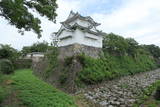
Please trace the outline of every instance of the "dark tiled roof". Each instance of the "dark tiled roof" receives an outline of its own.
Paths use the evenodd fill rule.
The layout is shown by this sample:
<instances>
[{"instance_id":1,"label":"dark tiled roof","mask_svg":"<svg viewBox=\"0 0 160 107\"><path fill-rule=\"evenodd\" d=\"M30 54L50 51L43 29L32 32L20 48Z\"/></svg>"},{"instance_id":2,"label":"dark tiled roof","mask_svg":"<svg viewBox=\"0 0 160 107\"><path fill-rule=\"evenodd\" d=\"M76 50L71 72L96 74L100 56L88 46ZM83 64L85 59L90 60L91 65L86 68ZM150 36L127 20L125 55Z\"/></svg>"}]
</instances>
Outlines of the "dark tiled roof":
<instances>
[{"instance_id":1,"label":"dark tiled roof","mask_svg":"<svg viewBox=\"0 0 160 107\"><path fill-rule=\"evenodd\" d=\"M90 28L84 27L76 23L72 26L68 26L68 29L75 30L78 28L79 29L85 32L91 33L97 35L101 35L102 32L98 30L94 31L90 30Z\"/></svg>"},{"instance_id":2,"label":"dark tiled roof","mask_svg":"<svg viewBox=\"0 0 160 107\"><path fill-rule=\"evenodd\" d=\"M98 37L100 35L101 36L105 35L103 32L98 30L94 31L90 30L94 27L100 25L100 24L96 22L89 16L84 17L79 14L78 12L76 13L75 13L72 11L71 10L69 17L66 21L62 22L61 23L63 27L64 25L64 28L59 30L60 31L53 33L58 36L63 30L67 30L73 32L78 28L79 29L85 32L86 32L97 35ZM69 23L77 19L78 18L82 20L89 21L91 24L91 26L86 27L82 26L77 23L73 24L75 25L70 25ZM70 16L71 15L73 16Z\"/></svg>"},{"instance_id":3,"label":"dark tiled roof","mask_svg":"<svg viewBox=\"0 0 160 107\"><path fill-rule=\"evenodd\" d=\"M74 15L73 16L73 17L67 19L66 21L60 23L62 24L66 24L75 20L78 18L82 20L88 21L89 22L95 26L97 26L101 24L96 22L89 16L85 16L87 17L82 16L77 12L78 13L74 13L72 10L70 14Z\"/></svg>"}]
</instances>

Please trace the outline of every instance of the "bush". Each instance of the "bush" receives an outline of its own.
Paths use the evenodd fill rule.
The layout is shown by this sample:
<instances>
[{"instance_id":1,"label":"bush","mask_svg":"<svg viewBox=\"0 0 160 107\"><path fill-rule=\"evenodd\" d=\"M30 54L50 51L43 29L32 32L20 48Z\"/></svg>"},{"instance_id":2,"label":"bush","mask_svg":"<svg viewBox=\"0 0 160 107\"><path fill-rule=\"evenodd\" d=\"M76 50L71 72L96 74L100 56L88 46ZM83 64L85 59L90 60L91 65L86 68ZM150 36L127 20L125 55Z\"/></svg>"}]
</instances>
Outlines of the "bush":
<instances>
[{"instance_id":1,"label":"bush","mask_svg":"<svg viewBox=\"0 0 160 107\"><path fill-rule=\"evenodd\" d=\"M88 56L81 55L77 56L78 60L79 60L83 67L82 71L78 73L78 78L85 83L90 84L94 84L105 80L109 80L117 77L129 75L133 75L133 74L141 72L148 71L152 69L156 68L156 65L154 60L146 55L140 55L135 59L131 56L113 56L108 54L104 57L96 59L93 58Z\"/></svg>"},{"instance_id":2,"label":"bush","mask_svg":"<svg viewBox=\"0 0 160 107\"><path fill-rule=\"evenodd\" d=\"M13 72L14 70L14 69L13 65L11 61L6 59L1 59L0 62L0 73L7 74L9 74Z\"/></svg>"},{"instance_id":3,"label":"bush","mask_svg":"<svg viewBox=\"0 0 160 107\"><path fill-rule=\"evenodd\" d=\"M0 59L8 59L12 61L18 58L20 54L17 50L13 48L9 45L4 45L0 44L0 48L1 46L0 51Z\"/></svg>"},{"instance_id":4,"label":"bush","mask_svg":"<svg viewBox=\"0 0 160 107\"><path fill-rule=\"evenodd\" d=\"M49 74L53 71L54 71L54 70L58 65L58 49L55 47L50 47L50 48L46 54L45 53L45 57L46 57L48 62L48 66L45 71L46 72L46 76L47 78Z\"/></svg>"},{"instance_id":5,"label":"bush","mask_svg":"<svg viewBox=\"0 0 160 107\"><path fill-rule=\"evenodd\" d=\"M17 69L31 68L32 64L32 60L30 59L20 59L13 61L14 68Z\"/></svg>"},{"instance_id":6,"label":"bush","mask_svg":"<svg viewBox=\"0 0 160 107\"><path fill-rule=\"evenodd\" d=\"M59 80L60 83L63 84L66 82L67 78L67 74L65 73L64 73L60 75Z\"/></svg>"}]
</instances>

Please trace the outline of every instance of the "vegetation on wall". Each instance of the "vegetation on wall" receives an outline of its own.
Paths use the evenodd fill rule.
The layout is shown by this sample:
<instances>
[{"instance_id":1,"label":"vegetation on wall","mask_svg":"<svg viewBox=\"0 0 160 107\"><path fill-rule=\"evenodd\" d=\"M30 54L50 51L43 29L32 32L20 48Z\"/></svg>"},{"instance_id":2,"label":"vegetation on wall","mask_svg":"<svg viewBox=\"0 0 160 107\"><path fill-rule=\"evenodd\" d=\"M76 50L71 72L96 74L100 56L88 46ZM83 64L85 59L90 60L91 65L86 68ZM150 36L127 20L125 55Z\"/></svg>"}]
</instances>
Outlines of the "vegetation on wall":
<instances>
[{"instance_id":1,"label":"vegetation on wall","mask_svg":"<svg viewBox=\"0 0 160 107\"><path fill-rule=\"evenodd\" d=\"M109 54L103 58L100 58L96 59L86 56L81 56L83 60L80 60L83 62L81 62L83 66L83 70L78 74L78 78L85 83L90 84L92 84L104 81L104 80L108 80L122 76L135 74L136 73L148 71L155 68L156 66L156 65L153 59L148 57L147 55L139 55L135 60L133 57L129 56L113 56Z\"/></svg>"},{"instance_id":2,"label":"vegetation on wall","mask_svg":"<svg viewBox=\"0 0 160 107\"><path fill-rule=\"evenodd\" d=\"M51 71L55 71L54 70L58 65L58 51L57 47L50 47L48 50L48 51L45 56L46 56L48 63L48 65L46 69L46 76L48 76Z\"/></svg>"},{"instance_id":3,"label":"vegetation on wall","mask_svg":"<svg viewBox=\"0 0 160 107\"><path fill-rule=\"evenodd\" d=\"M18 60L14 60L13 63L14 69L23 69L26 68L24 69L31 68L32 64L32 59L16 59Z\"/></svg>"}]
</instances>

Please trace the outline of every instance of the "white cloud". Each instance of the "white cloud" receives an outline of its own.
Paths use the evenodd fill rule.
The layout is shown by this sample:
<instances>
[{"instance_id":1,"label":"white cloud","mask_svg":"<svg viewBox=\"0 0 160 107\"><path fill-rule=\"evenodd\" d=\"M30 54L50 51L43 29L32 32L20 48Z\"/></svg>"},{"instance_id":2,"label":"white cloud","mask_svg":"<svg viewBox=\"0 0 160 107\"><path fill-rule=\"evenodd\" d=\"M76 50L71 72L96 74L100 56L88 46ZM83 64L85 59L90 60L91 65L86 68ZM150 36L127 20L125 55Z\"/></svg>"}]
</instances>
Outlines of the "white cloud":
<instances>
[{"instance_id":1,"label":"white cloud","mask_svg":"<svg viewBox=\"0 0 160 107\"><path fill-rule=\"evenodd\" d=\"M102 29L106 32L114 32L121 35L125 37L132 37L136 39L138 41L143 44L151 44L151 43L159 45L160 39L160 13L160 1L158 0L130 0L127 2L125 2L125 4L116 10L115 10L110 14L101 14L97 13L92 15L96 20L102 23L100 29Z\"/></svg>"},{"instance_id":2,"label":"white cloud","mask_svg":"<svg viewBox=\"0 0 160 107\"><path fill-rule=\"evenodd\" d=\"M150 44L152 43L160 46L160 1L158 0L122 0L123 2L119 7L115 8L110 12L107 12L108 10L101 12L102 11L97 12L97 11L92 14L87 14L88 16L91 15L96 21L101 23L101 25L99 29L104 31L107 33L113 32L117 34L119 34L125 37L132 37L136 39L139 42L143 44ZM25 36L21 36L18 32L17 34L17 29L13 26L9 25L6 20L0 18L0 43L6 44L10 44L14 47L20 49L24 46L29 45L30 45L35 42L40 41L47 40L45 41L50 41L50 33L55 32L59 29L60 25L59 21L60 22L64 20L68 17L70 10L77 11L83 11L85 8L85 15L87 12L87 6L93 5L94 7L94 4L99 3L99 0L57 0L59 7L57 10L58 15L57 18L57 23L55 24L51 22L44 18L40 18L42 19L42 23L43 35L41 39L37 39L37 35L31 32L25 32ZM110 0L103 0L104 4Z\"/></svg>"}]
</instances>

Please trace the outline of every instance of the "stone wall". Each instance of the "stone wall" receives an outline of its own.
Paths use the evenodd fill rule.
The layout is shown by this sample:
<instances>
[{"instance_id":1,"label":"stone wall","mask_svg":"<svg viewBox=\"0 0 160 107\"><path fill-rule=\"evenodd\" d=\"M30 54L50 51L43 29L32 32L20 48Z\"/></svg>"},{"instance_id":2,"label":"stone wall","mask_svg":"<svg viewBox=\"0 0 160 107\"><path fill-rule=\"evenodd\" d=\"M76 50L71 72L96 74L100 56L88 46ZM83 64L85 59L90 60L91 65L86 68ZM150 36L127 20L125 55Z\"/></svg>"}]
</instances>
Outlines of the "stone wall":
<instances>
[{"instance_id":1,"label":"stone wall","mask_svg":"<svg viewBox=\"0 0 160 107\"><path fill-rule=\"evenodd\" d=\"M33 71L34 71L33 73L41 79L48 83L52 84L55 87L65 92L70 93L75 93L78 89L78 88L75 82L77 75L77 73L81 71L82 70L82 66L80 62L75 58L73 59L72 60L71 64L66 66L65 62L61 60L59 60L58 64L54 69L49 72L49 75L46 71L47 67L48 67L48 63L47 59L42 59L38 61L40 62L34 62L32 66ZM67 77L66 78L64 83L61 83L61 77L63 76Z\"/></svg>"},{"instance_id":2,"label":"stone wall","mask_svg":"<svg viewBox=\"0 0 160 107\"><path fill-rule=\"evenodd\" d=\"M74 56L75 55L84 53L85 55L90 56L94 58L98 58L101 53L102 53L102 49L100 48L92 47L78 44L74 44L72 45L61 47L59 47L59 57L60 59L64 59L66 57Z\"/></svg>"},{"instance_id":3,"label":"stone wall","mask_svg":"<svg viewBox=\"0 0 160 107\"><path fill-rule=\"evenodd\" d=\"M64 47L60 47L59 49L58 64L51 72L50 70L49 76L46 71L46 70L48 66L48 61L45 57L37 61L34 60L33 63L32 68L34 72L35 76L36 75L43 80L49 83L54 85L55 87L60 89L66 92L71 93L75 93L78 89L75 82L77 75L77 73L81 71L83 68L83 67L79 61L76 57L73 58L71 63L68 65L66 65L64 58L74 56L78 54L84 53L85 54L94 58L98 58L100 53L102 52L101 48L97 48L83 45L75 44L73 45L66 46ZM60 81L63 76L65 76L65 83L62 84Z\"/></svg>"}]
</instances>

